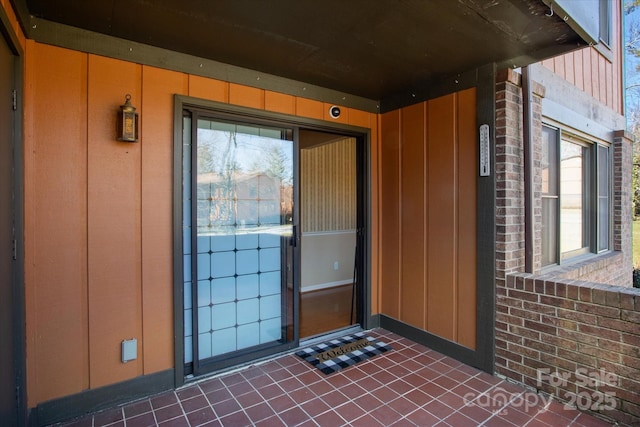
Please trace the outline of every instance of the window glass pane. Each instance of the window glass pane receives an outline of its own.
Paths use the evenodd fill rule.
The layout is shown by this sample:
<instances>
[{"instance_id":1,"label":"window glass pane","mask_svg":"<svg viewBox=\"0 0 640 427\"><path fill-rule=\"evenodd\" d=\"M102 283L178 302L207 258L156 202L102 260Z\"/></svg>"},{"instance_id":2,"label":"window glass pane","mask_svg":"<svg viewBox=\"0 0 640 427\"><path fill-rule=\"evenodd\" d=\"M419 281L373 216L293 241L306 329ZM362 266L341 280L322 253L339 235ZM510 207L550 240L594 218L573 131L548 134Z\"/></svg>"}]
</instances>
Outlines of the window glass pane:
<instances>
[{"instance_id":1,"label":"window glass pane","mask_svg":"<svg viewBox=\"0 0 640 427\"><path fill-rule=\"evenodd\" d=\"M598 204L599 202L598 211L599 218L598 241L598 251L608 250L609 246L609 227L610 215L609 204L609 200L605 198L600 198Z\"/></svg>"},{"instance_id":2,"label":"window glass pane","mask_svg":"<svg viewBox=\"0 0 640 427\"><path fill-rule=\"evenodd\" d=\"M604 197L609 197L609 166L608 149L607 147L599 146L598 149L598 192L599 196Z\"/></svg>"},{"instance_id":3,"label":"window glass pane","mask_svg":"<svg viewBox=\"0 0 640 427\"><path fill-rule=\"evenodd\" d=\"M607 147L599 146L598 151L598 207L597 211L598 217L598 251L602 251L609 248L610 230L610 179L609 156L609 151Z\"/></svg>"},{"instance_id":4,"label":"window glass pane","mask_svg":"<svg viewBox=\"0 0 640 427\"><path fill-rule=\"evenodd\" d=\"M546 195L557 195L557 131L547 127L543 127L542 138L542 157L541 161L542 175L542 193Z\"/></svg>"},{"instance_id":5,"label":"window glass pane","mask_svg":"<svg viewBox=\"0 0 640 427\"><path fill-rule=\"evenodd\" d=\"M600 40L609 46L611 37L610 34L611 8L611 0L600 0L600 10L599 25L600 23L599 36Z\"/></svg>"},{"instance_id":6,"label":"window glass pane","mask_svg":"<svg viewBox=\"0 0 640 427\"><path fill-rule=\"evenodd\" d=\"M557 198L542 197L542 202L542 266L545 266L557 263L557 235L556 231L557 217Z\"/></svg>"},{"instance_id":7,"label":"window glass pane","mask_svg":"<svg viewBox=\"0 0 640 427\"><path fill-rule=\"evenodd\" d=\"M285 330L292 322L283 305L290 306L292 296L286 292L286 283L283 279L284 255L292 234L293 196L293 143L288 137L293 134L287 129L262 127L249 124L234 124L200 118L197 123L197 140L192 143L196 152L197 169L184 174L196 173L197 218L196 231L198 290L193 306L198 315L193 337L198 343L197 358L201 360L224 355L258 345L286 341Z\"/></svg>"},{"instance_id":8,"label":"window glass pane","mask_svg":"<svg viewBox=\"0 0 640 427\"><path fill-rule=\"evenodd\" d=\"M588 246L587 235L588 222L586 220L586 206L585 199L587 194L585 190L588 181L585 179L587 159L587 150L584 146L563 140L561 144L560 175L560 242L562 254L581 249Z\"/></svg>"},{"instance_id":9,"label":"window glass pane","mask_svg":"<svg viewBox=\"0 0 640 427\"><path fill-rule=\"evenodd\" d=\"M542 266L552 265L558 263L558 194L558 130L549 127L543 126L542 131L542 156L541 160L542 200L542 233L541 250Z\"/></svg>"}]
</instances>

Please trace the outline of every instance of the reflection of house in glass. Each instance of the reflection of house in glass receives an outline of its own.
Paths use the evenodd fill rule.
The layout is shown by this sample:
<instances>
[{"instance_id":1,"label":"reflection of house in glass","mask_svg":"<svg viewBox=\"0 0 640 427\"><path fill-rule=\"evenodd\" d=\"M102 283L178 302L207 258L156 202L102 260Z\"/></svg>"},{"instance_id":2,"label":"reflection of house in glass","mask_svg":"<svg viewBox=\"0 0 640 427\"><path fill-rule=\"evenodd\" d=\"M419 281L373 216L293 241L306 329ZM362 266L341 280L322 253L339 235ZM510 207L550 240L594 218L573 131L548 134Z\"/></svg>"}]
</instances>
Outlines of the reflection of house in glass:
<instances>
[{"instance_id":1,"label":"reflection of house in glass","mask_svg":"<svg viewBox=\"0 0 640 427\"><path fill-rule=\"evenodd\" d=\"M229 233L228 227L239 229L261 228L278 226L290 223L293 209L292 195L293 191L292 185L285 185L279 177L271 176L260 172L248 173L235 171L226 176L214 173L198 174L198 234Z\"/></svg>"}]
</instances>

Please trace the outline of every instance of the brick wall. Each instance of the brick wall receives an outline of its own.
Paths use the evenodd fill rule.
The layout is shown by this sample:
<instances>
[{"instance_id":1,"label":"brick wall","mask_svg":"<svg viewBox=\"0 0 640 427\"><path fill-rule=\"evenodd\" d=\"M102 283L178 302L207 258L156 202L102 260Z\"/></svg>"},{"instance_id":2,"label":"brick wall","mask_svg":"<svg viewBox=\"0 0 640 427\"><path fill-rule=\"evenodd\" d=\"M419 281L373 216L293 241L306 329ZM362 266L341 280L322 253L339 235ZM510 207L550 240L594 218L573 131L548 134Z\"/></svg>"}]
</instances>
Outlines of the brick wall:
<instances>
[{"instance_id":1,"label":"brick wall","mask_svg":"<svg viewBox=\"0 0 640 427\"><path fill-rule=\"evenodd\" d=\"M640 425L640 290L636 289L523 274L507 275L505 286L497 288L496 323L496 374L553 395L559 400L615 420L624 425Z\"/></svg>"},{"instance_id":2,"label":"brick wall","mask_svg":"<svg viewBox=\"0 0 640 427\"><path fill-rule=\"evenodd\" d=\"M571 265L558 267L554 270L553 275L558 278L584 281L605 284L631 287L632 283L632 271L629 267L630 263L627 259L627 253L631 254L631 248L624 252L611 252L601 255L596 258L570 264ZM631 231L629 231L629 239L631 235Z\"/></svg>"},{"instance_id":3,"label":"brick wall","mask_svg":"<svg viewBox=\"0 0 640 427\"><path fill-rule=\"evenodd\" d=\"M507 69L498 73L496 84L496 277L498 285L503 284L507 274L524 271L525 242L524 229L524 189L522 93L520 73ZM611 153L613 157L613 251L606 254L591 257L587 260L558 267L553 273L557 277L611 284L619 286L632 286L632 192L631 181L632 159L632 136L624 131L615 131ZM541 175L539 170L541 157L542 103L546 88L532 81L532 122L534 170L533 184L534 202L534 242L540 242L542 218L541 207ZM541 273L541 245L534 243L532 272Z\"/></svg>"},{"instance_id":4,"label":"brick wall","mask_svg":"<svg viewBox=\"0 0 640 427\"><path fill-rule=\"evenodd\" d=\"M633 195L632 182L633 158L633 149L632 144L634 136L624 131L614 131L613 154L613 170L614 176L613 191L614 213L613 211L614 239L614 250L623 252L623 261L625 267L632 266L632 241L633 207L632 199ZM631 280L625 277L621 279L626 287Z\"/></svg>"},{"instance_id":5,"label":"brick wall","mask_svg":"<svg viewBox=\"0 0 640 427\"><path fill-rule=\"evenodd\" d=\"M522 99L520 85L520 75L510 70L504 70L497 76L496 93L496 166L495 170L496 176L496 278L498 285L504 285L506 274L512 272L524 271L524 204L522 130Z\"/></svg>"},{"instance_id":6,"label":"brick wall","mask_svg":"<svg viewBox=\"0 0 640 427\"><path fill-rule=\"evenodd\" d=\"M640 423L640 290L631 288L631 229L632 223L631 192L631 137L623 131L615 132L612 145L613 165L613 250L549 270L543 275L540 261L541 213L541 188L540 173L535 174L533 183L534 203L533 275L524 274L524 176L522 126L522 92L520 75L511 69L498 73L496 84L496 344L495 370L497 374L555 396L582 409L592 410L625 424ZM532 121L534 169L540 167L541 152L542 100L547 89L533 82ZM604 377L599 385L589 380L589 374ZM599 399L604 406L597 406Z\"/></svg>"}]
</instances>

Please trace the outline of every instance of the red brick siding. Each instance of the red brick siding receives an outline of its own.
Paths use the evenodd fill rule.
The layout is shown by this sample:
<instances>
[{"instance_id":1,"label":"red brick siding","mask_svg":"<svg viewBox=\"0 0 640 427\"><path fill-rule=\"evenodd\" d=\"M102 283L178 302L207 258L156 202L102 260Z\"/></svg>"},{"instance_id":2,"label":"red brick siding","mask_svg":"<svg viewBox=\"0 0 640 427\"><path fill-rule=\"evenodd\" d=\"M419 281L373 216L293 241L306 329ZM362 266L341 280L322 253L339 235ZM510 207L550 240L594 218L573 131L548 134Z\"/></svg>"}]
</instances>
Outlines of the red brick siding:
<instances>
[{"instance_id":1,"label":"red brick siding","mask_svg":"<svg viewBox=\"0 0 640 427\"><path fill-rule=\"evenodd\" d=\"M497 271L496 278L498 285L503 284L507 273L522 271L524 267L524 208L523 199L524 191L522 175L522 133L521 129L522 109L521 91L519 87L519 75L507 70L499 75L496 90L496 224L496 265Z\"/></svg>"},{"instance_id":2,"label":"red brick siding","mask_svg":"<svg viewBox=\"0 0 640 427\"><path fill-rule=\"evenodd\" d=\"M640 423L640 291L631 287L631 138L623 131L614 133L611 153L613 157L613 234L611 251L542 272L540 259L541 215L541 179L539 169L541 154L542 105L545 89L536 83L532 85L534 180L534 238L532 275L524 274L524 174L522 132L522 94L520 76L511 69L498 74L496 85L496 275L495 370L497 374L554 395L567 402L588 397L595 403L598 398L613 398L614 409L601 413L625 424ZM615 384L601 384L597 387L589 387L579 374L604 372L616 375ZM538 379L539 368L567 376L567 382Z\"/></svg>"},{"instance_id":3,"label":"red brick siding","mask_svg":"<svg viewBox=\"0 0 640 427\"><path fill-rule=\"evenodd\" d=\"M609 402L614 409L592 409L623 424L640 423L640 291L636 289L523 274L507 275L506 285L498 292L496 323L496 370L498 374L555 396L560 401L577 403L579 409L585 409L585 403ZM597 386L586 377L598 375L603 381ZM548 379L548 375L558 372L559 377Z\"/></svg>"},{"instance_id":4,"label":"red brick siding","mask_svg":"<svg viewBox=\"0 0 640 427\"><path fill-rule=\"evenodd\" d=\"M522 126L522 93L520 75L512 70L504 70L498 74L496 86L496 276L498 284L503 284L507 273L524 271L524 176ZM613 158L613 181L612 252L592 257L582 262L564 265L553 270L553 276L623 286L632 286L632 246L631 237L632 215L631 199L632 137L622 130L614 133L611 154ZM542 218L541 211L541 174L539 168L541 156L542 102L546 89L533 81L532 87L534 179L534 221L533 272L541 273L541 246L534 242L540 242Z\"/></svg>"}]
</instances>

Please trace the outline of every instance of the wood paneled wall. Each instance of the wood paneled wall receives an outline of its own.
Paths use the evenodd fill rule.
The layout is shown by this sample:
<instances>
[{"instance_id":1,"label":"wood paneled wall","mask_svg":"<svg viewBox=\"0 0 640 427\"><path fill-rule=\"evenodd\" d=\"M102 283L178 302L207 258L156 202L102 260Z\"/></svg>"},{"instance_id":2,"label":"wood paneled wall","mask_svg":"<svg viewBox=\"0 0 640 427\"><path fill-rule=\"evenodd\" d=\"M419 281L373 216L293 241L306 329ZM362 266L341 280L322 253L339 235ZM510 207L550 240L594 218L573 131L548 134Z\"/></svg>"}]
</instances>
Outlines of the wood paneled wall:
<instances>
[{"instance_id":1,"label":"wood paneled wall","mask_svg":"<svg viewBox=\"0 0 640 427\"><path fill-rule=\"evenodd\" d=\"M578 50L543 61L543 65L583 91L621 115L624 111L624 92L622 75L623 70L622 21L621 2L612 1L611 45L598 47L603 50L610 50L610 60L594 47L588 47Z\"/></svg>"},{"instance_id":2,"label":"wood paneled wall","mask_svg":"<svg viewBox=\"0 0 640 427\"><path fill-rule=\"evenodd\" d=\"M381 313L473 349L476 343L476 319L477 161L476 90L471 89L384 114L381 119L381 263Z\"/></svg>"},{"instance_id":3,"label":"wood paneled wall","mask_svg":"<svg viewBox=\"0 0 640 427\"><path fill-rule=\"evenodd\" d=\"M45 45L27 39L25 59L25 288L26 293L28 406L143 375L173 368L173 307L172 237L173 94L180 94L321 120L334 121L328 115L329 104L292 96ZM115 120L117 111L128 92L140 115L140 142L123 143L115 141ZM371 161L377 162L377 115L343 107L339 122L371 129ZM138 359L124 364L120 360L120 342L134 337L138 339ZM372 167L372 240L377 242L377 170ZM372 308L377 313L378 293L378 276L375 268L372 272ZM377 248L372 248L372 265L377 265Z\"/></svg>"},{"instance_id":4,"label":"wood paneled wall","mask_svg":"<svg viewBox=\"0 0 640 427\"><path fill-rule=\"evenodd\" d=\"M301 150L300 159L300 165L301 223L303 232L314 232L348 230L354 230L356 226L357 214L356 201L356 143L355 138L344 138L344 139L311 148Z\"/></svg>"}]
</instances>

